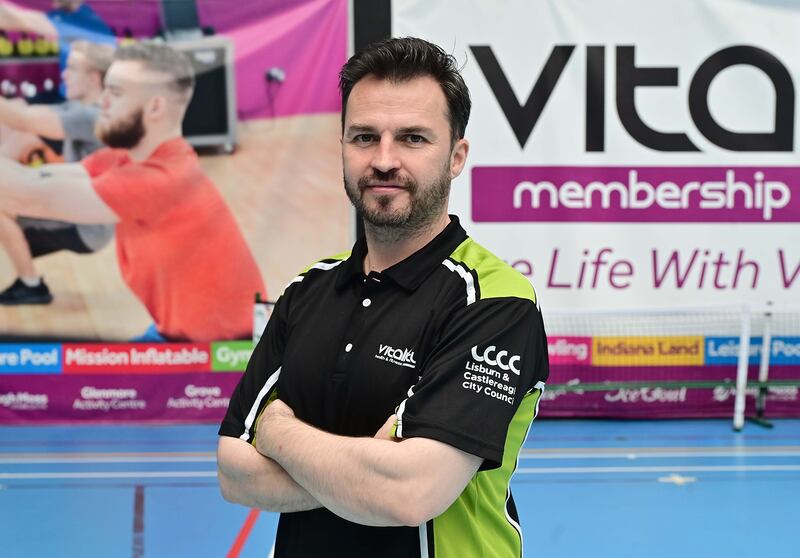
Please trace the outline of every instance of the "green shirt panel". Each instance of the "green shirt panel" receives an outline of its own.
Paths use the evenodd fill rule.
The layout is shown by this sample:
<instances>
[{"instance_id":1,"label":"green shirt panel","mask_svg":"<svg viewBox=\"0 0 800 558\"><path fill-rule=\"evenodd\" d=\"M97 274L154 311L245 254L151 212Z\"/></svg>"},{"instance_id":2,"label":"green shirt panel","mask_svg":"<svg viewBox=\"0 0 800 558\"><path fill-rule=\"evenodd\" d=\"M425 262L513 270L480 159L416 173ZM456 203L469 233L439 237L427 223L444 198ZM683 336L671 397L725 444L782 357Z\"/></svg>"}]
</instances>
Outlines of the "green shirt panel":
<instances>
[{"instance_id":1,"label":"green shirt panel","mask_svg":"<svg viewBox=\"0 0 800 558\"><path fill-rule=\"evenodd\" d=\"M518 558L522 556L522 542L520 533L507 516L506 499L511 478L516 468L519 453L537 409L542 390L537 388L524 396L509 426L506 439L502 465L496 469L477 473L454 503L441 515L433 519L433 529L435 558Z\"/></svg>"},{"instance_id":2,"label":"green shirt panel","mask_svg":"<svg viewBox=\"0 0 800 558\"><path fill-rule=\"evenodd\" d=\"M458 246L451 255L451 258L465 265L477 273L481 299L512 297L530 300L536 304L536 296L533 286L523 275L470 238L468 238Z\"/></svg>"}]
</instances>

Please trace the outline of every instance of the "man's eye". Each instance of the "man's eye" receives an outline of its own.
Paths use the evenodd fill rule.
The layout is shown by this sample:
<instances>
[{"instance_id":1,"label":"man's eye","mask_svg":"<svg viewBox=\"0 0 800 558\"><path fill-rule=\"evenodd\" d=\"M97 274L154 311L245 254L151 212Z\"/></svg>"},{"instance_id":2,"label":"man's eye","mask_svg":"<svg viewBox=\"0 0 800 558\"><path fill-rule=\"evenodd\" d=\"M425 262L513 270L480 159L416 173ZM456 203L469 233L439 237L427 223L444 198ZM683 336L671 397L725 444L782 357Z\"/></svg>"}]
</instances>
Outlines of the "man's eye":
<instances>
[{"instance_id":1,"label":"man's eye","mask_svg":"<svg viewBox=\"0 0 800 558\"><path fill-rule=\"evenodd\" d=\"M408 134L405 139L408 143L413 144L419 144L423 143L425 140L423 136L415 134Z\"/></svg>"},{"instance_id":2,"label":"man's eye","mask_svg":"<svg viewBox=\"0 0 800 558\"><path fill-rule=\"evenodd\" d=\"M368 134L360 134L354 137L354 141L357 143L365 144L370 143L375 140L374 139L374 135Z\"/></svg>"}]
</instances>

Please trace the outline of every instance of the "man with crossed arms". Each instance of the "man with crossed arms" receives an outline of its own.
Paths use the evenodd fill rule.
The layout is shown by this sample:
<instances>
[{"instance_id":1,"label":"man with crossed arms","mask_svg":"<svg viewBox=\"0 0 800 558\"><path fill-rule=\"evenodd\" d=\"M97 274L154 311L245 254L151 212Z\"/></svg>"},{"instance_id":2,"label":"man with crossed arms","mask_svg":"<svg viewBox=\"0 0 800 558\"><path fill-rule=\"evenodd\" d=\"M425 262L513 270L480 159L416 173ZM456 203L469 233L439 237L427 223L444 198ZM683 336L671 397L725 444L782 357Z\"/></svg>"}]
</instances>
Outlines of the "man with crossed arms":
<instances>
[{"instance_id":1,"label":"man with crossed arms","mask_svg":"<svg viewBox=\"0 0 800 558\"><path fill-rule=\"evenodd\" d=\"M278 301L266 329L235 392L220 430L218 460L221 491L228 500L281 513L275 546L275 557L520 557L523 540L509 486L519 452L535 414L548 372L546 339L533 288L524 277L472 240L447 211L450 182L464 169L469 147L463 136L470 110L469 94L452 57L425 40L406 38L385 41L359 52L346 63L339 77L343 96L342 145L345 191L365 220L365 237L358 240L351 252L320 261L296 278Z\"/></svg>"}]
</instances>

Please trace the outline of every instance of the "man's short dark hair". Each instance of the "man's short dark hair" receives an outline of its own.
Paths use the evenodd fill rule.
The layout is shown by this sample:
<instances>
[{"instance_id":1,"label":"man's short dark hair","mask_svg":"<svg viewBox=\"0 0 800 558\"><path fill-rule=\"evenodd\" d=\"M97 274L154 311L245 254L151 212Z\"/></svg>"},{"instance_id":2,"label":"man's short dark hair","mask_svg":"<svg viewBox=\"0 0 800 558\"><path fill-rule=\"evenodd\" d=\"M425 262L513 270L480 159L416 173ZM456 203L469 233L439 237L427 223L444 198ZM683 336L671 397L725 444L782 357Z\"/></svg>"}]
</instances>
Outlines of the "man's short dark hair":
<instances>
[{"instance_id":1,"label":"man's short dark hair","mask_svg":"<svg viewBox=\"0 0 800 558\"><path fill-rule=\"evenodd\" d=\"M455 58L436 45L418 38L393 38L374 43L352 56L343 67L339 75L339 85L342 96L342 126L344 127L345 114L347 102L352 89L358 81L369 75L392 82L401 82L424 76L430 76L439 83L447 102L450 124L452 142L464 137L466 126L470 115L471 103L468 89L461 75Z\"/></svg>"}]
</instances>

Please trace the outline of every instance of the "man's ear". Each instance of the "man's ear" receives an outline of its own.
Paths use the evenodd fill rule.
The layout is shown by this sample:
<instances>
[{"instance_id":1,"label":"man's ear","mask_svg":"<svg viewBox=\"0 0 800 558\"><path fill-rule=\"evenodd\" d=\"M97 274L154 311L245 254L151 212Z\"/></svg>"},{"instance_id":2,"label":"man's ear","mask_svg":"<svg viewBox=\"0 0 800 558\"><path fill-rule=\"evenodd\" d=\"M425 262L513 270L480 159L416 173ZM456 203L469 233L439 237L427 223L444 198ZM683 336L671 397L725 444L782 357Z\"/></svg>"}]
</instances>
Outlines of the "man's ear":
<instances>
[{"instance_id":1,"label":"man's ear","mask_svg":"<svg viewBox=\"0 0 800 558\"><path fill-rule=\"evenodd\" d=\"M161 120L165 118L170 109L169 100L164 95L156 95L147 101L144 107L144 117L149 120Z\"/></svg>"},{"instance_id":2,"label":"man's ear","mask_svg":"<svg viewBox=\"0 0 800 558\"><path fill-rule=\"evenodd\" d=\"M468 140L462 138L457 140L451 152L450 163L450 175L451 179L455 178L460 175L465 165L469 149L469 144Z\"/></svg>"}]
</instances>

